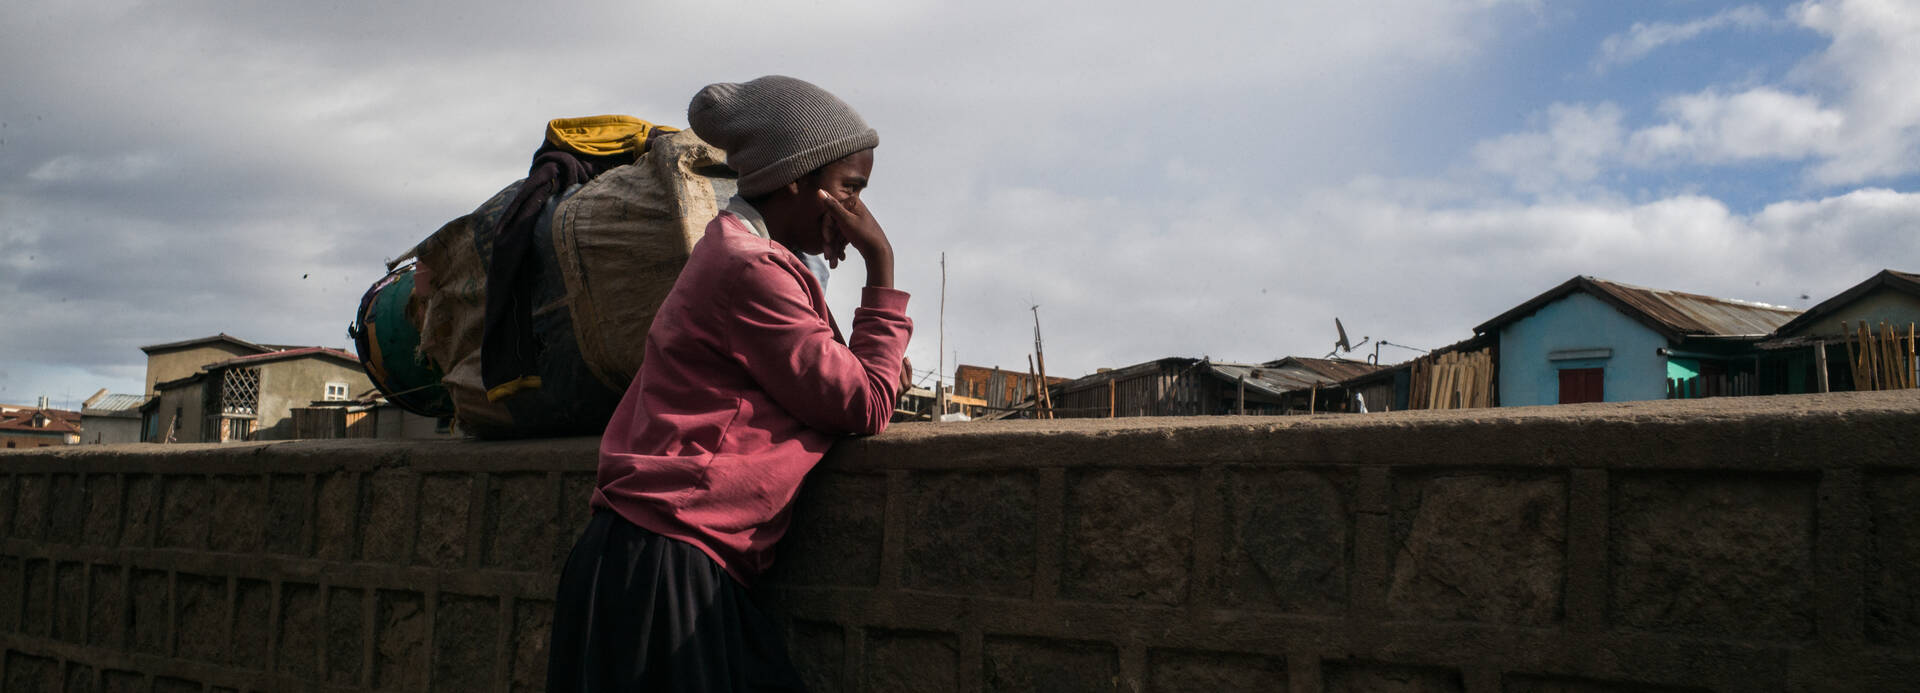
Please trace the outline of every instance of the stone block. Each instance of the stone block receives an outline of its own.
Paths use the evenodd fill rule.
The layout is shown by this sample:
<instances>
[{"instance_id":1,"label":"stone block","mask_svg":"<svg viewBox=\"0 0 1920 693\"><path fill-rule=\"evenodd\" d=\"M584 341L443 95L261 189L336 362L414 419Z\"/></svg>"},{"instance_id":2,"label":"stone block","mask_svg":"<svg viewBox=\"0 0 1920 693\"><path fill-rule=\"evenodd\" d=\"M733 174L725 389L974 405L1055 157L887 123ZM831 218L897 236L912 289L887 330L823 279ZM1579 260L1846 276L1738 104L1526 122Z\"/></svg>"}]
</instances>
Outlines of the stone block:
<instances>
[{"instance_id":1,"label":"stone block","mask_svg":"<svg viewBox=\"0 0 1920 693\"><path fill-rule=\"evenodd\" d=\"M465 474L435 474L425 476L421 483L418 541L415 561L440 568L452 568L461 566L465 560L472 500L472 476Z\"/></svg>"},{"instance_id":2,"label":"stone block","mask_svg":"<svg viewBox=\"0 0 1920 693\"><path fill-rule=\"evenodd\" d=\"M373 472L364 479L366 504L362 507L359 519L362 535L360 558L367 561L395 564L409 563L413 535L420 521L414 504L419 485L419 476L410 472L390 469Z\"/></svg>"},{"instance_id":3,"label":"stone block","mask_svg":"<svg viewBox=\"0 0 1920 693\"><path fill-rule=\"evenodd\" d=\"M55 566L52 637L68 642L79 643L84 641L87 616L86 576L86 565L79 563L60 563Z\"/></svg>"},{"instance_id":4,"label":"stone block","mask_svg":"<svg viewBox=\"0 0 1920 693\"><path fill-rule=\"evenodd\" d=\"M515 693L540 693L546 690L546 676L548 665L553 606L551 602L532 600L517 600L514 607L511 653L510 692Z\"/></svg>"},{"instance_id":5,"label":"stone block","mask_svg":"<svg viewBox=\"0 0 1920 693\"><path fill-rule=\"evenodd\" d=\"M1397 618L1449 621L1458 620L1536 626L1552 625L1560 620L1566 570L1567 486L1564 477L1511 478L1491 475L1448 474L1396 480L1393 522L1397 547L1388 599L1390 613Z\"/></svg>"},{"instance_id":6,"label":"stone block","mask_svg":"<svg viewBox=\"0 0 1920 693\"><path fill-rule=\"evenodd\" d=\"M427 627L422 595L418 593L381 590L376 596L375 633L376 637L373 667L373 685L378 690L421 690L427 683L427 649L425 640Z\"/></svg>"},{"instance_id":7,"label":"stone block","mask_svg":"<svg viewBox=\"0 0 1920 693\"><path fill-rule=\"evenodd\" d=\"M264 551L271 553L289 555L305 555L307 550L307 537L311 503L307 478L300 475L285 475L275 474L269 478L267 495L268 499Z\"/></svg>"},{"instance_id":8,"label":"stone block","mask_svg":"<svg viewBox=\"0 0 1920 693\"><path fill-rule=\"evenodd\" d=\"M177 599L177 648L179 657L206 662L221 662L227 650L227 624L229 620L226 578L183 574L176 575L175 587Z\"/></svg>"},{"instance_id":9,"label":"stone block","mask_svg":"<svg viewBox=\"0 0 1920 693\"><path fill-rule=\"evenodd\" d=\"M5 691L56 691L60 685L60 670L58 661L50 658L34 656L9 649L5 654Z\"/></svg>"},{"instance_id":10,"label":"stone block","mask_svg":"<svg viewBox=\"0 0 1920 693\"><path fill-rule=\"evenodd\" d=\"M789 649L791 660L808 689L815 691L843 691L845 641L843 628L835 624L796 620L792 624L792 636Z\"/></svg>"},{"instance_id":11,"label":"stone block","mask_svg":"<svg viewBox=\"0 0 1920 693\"><path fill-rule=\"evenodd\" d=\"M1237 468L1228 470L1223 498L1226 528L1221 557L1220 588L1223 605L1304 614L1342 614L1348 601L1350 547L1354 516L1352 512L1352 478L1347 475L1320 471Z\"/></svg>"},{"instance_id":12,"label":"stone block","mask_svg":"<svg viewBox=\"0 0 1920 693\"><path fill-rule=\"evenodd\" d=\"M161 510L158 525L157 546L169 548L206 549L210 525L211 488L207 479L198 475L183 475L164 476L161 481Z\"/></svg>"},{"instance_id":13,"label":"stone block","mask_svg":"<svg viewBox=\"0 0 1920 693\"><path fill-rule=\"evenodd\" d=\"M1191 473L1132 470L1097 469L1071 472L1066 479L1064 562L1061 575L1061 593L1064 598L1093 601L1179 605L1187 598L1192 560L1194 495L1195 480Z\"/></svg>"},{"instance_id":14,"label":"stone block","mask_svg":"<svg viewBox=\"0 0 1920 693\"><path fill-rule=\"evenodd\" d=\"M87 512L82 524L83 543L95 546L117 546L120 541L121 512L124 504L121 484L119 478L110 474L97 474L86 477Z\"/></svg>"},{"instance_id":15,"label":"stone block","mask_svg":"<svg viewBox=\"0 0 1920 693\"><path fill-rule=\"evenodd\" d=\"M25 601L24 594L24 569L20 559L13 556L0 556L0 632L19 632L23 630Z\"/></svg>"},{"instance_id":16,"label":"stone block","mask_svg":"<svg viewBox=\"0 0 1920 693\"><path fill-rule=\"evenodd\" d=\"M1149 653L1149 691L1153 693L1221 693L1231 691L1258 691L1280 693L1288 691L1290 685L1285 663L1281 658L1247 654L1176 650L1154 650Z\"/></svg>"},{"instance_id":17,"label":"stone block","mask_svg":"<svg viewBox=\"0 0 1920 693\"><path fill-rule=\"evenodd\" d=\"M159 505L159 482L156 477L144 475L125 476L125 502L123 528L120 542L124 546L145 546L152 540L156 511Z\"/></svg>"},{"instance_id":18,"label":"stone block","mask_svg":"<svg viewBox=\"0 0 1920 693\"><path fill-rule=\"evenodd\" d=\"M489 688L496 679L496 650L499 638L499 604L496 598L440 593L434 616L434 645L432 686L434 690L455 691L471 691Z\"/></svg>"},{"instance_id":19,"label":"stone block","mask_svg":"<svg viewBox=\"0 0 1920 693\"><path fill-rule=\"evenodd\" d=\"M365 590L333 586L327 595L326 610L326 641L325 645L326 679L332 685L358 687L364 669L363 656L363 631Z\"/></svg>"},{"instance_id":20,"label":"stone block","mask_svg":"<svg viewBox=\"0 0 1920 693\"><path fill-rule=\"evenodd\" d=\"M1110 644L1015 637L988 637L984 643L984 691L1120 691L1117 652Z\"/></svg>"},{"instance_id":21,"label":"stone block","mask_svg":"<svg viewBox=\"0 0 1920 693\"><path fill-rule=\"evenodd\" d=\"M862 690L868 693L955 693L960 690L958 637L949 633L871 629L866 632L865 649L867 660Z\"/></svg>"},{"instance_id":22,"label":"stone block","mask_svg":"<svg viewBox=\"0 0 1920 693\"><path fill-rule=\"evenodd\" d=\"M597 488L595 475L590 473L568 473L561 476L560 518L561 524L557 542L554 546L551 567L553 574L560 573L573 546L584 533L592 513L590 505L593 492Z\"/></svg>"},{"instance_id":23,"label":"stone block","mask_svg":"<svg viewBox=\"0 0 1920 693\"><path fill-rule=\"evenodd\" d=\"M787 584L870 586L877 585L883 540L886 497L886 478L880 475L817 472L808 477L797 501L788 535L779 544L771 578Z\"/></svg>"},{"instance_id":24,"label":"stone block","mask_svg":"<svg viewBox=\"0 0 1920 693\"><path fill-rule=\"evenodd\" d=\"M503 474L492 478L488 498L486 525L488 529L483 550L483 563L489 567L526 571L538 571L545 568L547 558L552 555L558 524L558 507L546 474Z\"/></svg>"},{"instance_id":25,"label":"stone block","mask_svg":"<svg viewBox=\"0 0 1920 693\"><path fill-rule=\"evenodd\" d=\"M1636 682L1607 681L1572 677L1517 675L1510 675L1504 678L1502 689L1503 693L1708 693L1708 689L1701 688L1654 685Z\"/></svg>"},{"instance_id":26,"label":"stone block","mask_svg":"<svg viewBox=\"0 0 1920 693\"><path fill-rule=\"evenodd\" d=\"M992 596L1031 597L1036 563L1036 478L1032 472L934 472L910 475L906 503L908 517L905 540L904 583L908 588Z\"/></svg>"},{"instance_id":27,"label":"stone block","mask_svg":"<svg viewBox=\"0 0 1920 693\"><path fill-rule=\"evenodd\" d=\"M319 476L313 514L315 525L315 555L319 558L338 561L351 560L357 556L355 537L356 519L360 514L359 501L361 497L357 478L353 474L341 472Z\"/></svg>"},{"instance_id":28,"label":"stone block","mask_svg":"<svg viewBox=\"0 0 1920 693\"><path fill-rule=\"evenodd\" d=\"M201 683L185 679L164 676L155 678L153 684L153 693L204 693L205 686Z\"/></svg>"},{"instance_id":29,"label":"stone block","mask_svg":"<svg viewBox=\"0 0 1920 693\"><path fill-rule=\"evenodd\" d=\"M232 664L245 669L257 670L265 668L269 658L269 646L272 634L272 591L271 584L262 580L236 580L231 658Z\"/></svg>"},{"instance_id":30,"label":"stone block","mask_svg":"<svg viewBox=\"0 0 1920 693\"><path fill-rule=\"evenodd\" d=\"M1459 693L1465 689L1459 671L1433 667L1421 667L1359 661L1329 661L1323 667L1324 690L1330 693Z\"/></svg>"},{"instance_id":31,"label":"stone block","mask_svg":"<svg viewBox=\"0 0 1920 693\"><path fill-rule=\"evenodd\" d=\"M323 624L321 594L317 585L283 582L280 593L281 607L275 661L279 672L309 681L318 681L320 677L319 661Z\"/></svg>"},{"instance_id":32,"label":"stone block","mask_svg":"<svg viewBox=\"0 0 1920 693\"><path fill-rule=\"evenodd\" d=\"M117 649L125 646L125 612L127 603L123 568L113 565L97 564L88 567L90 571L91 597L87 603L88 615L88 642L96 646Z\"/></svg>"},{"instance_id":33,"label":"stone block","mask_svg":"<svg viewBox=\"0 0 1920 693\"><path fill-rule=\"evenodd\" d=\"M57 474L52 477L48 512L49 524L46 540L52 544L77 545L82 543L86 511L88 507L82 478L76 474Z\"/></svg>"},{"instance_id":34,"label":"stone block","mask_svg":"<svg viewBox=\"0 0 1920 693\"><path fill-rule=\"evenodd\" d=\"M1610 535L1610 615L1614 626L1722 637L1750 637L1787 640L1811 637L1814 628L1813 579L1814 484L1808 478L1766 475L1739 476L1671 473L1615 476Z\"/></svg>"},{"instance_id":35,"label":"stone block","mask_svg":"<svg viewBox=\"0 0 1920 693\"><path fill-rule=\"evenodd\" d=\"M135 569L130 579L130 607L128 615L128 625L132 648L135 652L157 655L167 655L170 602L170 588L166 572Z\"/></svg>"},{"instance_id":36,"label":"stone block","mask_svg":"<svg viewBox=\"0 0 1920 693\"><path fill-rule=\"evenodd\" d=\"M1878 475L1867 484L1869 499L1869 546L1866 582L1866 634L1871 641L1882 644L1913 646L1920 643L1920 584L1916 584L1915 576L1920 574L1920 519L1920 473Z\"/></svg>"},{"instance_id":37,"label":"stone block","mask_svg":"<svg viewBox=\"0 0 1920 693\"><path fill-rule=\"evenodd\" d=\"M104 693L145 693L147 689L144 675L136 672L115 670L104 670L101 674L101 686L100 690Z\"/></svg>"},{"instance_id":38,"label":"stone block","mask_svg":"<svg viewBox=\"0 0 1920 693\"><path fill-rule=\"evenodd\" d=\"M16 506L12 523L13 537L38 541L43 538L49 502L49 483L46 476L38 474L24 474L15 477L18 488Z\"/></svg>"},{"instance_id":39,"label":"stone block","mask_svg":"<svg viewBox=\"0 0 1920 693\"><path fill-rule=\"evenodd\" d=\"M95 690L95 681L96 673L94 668L79 662L68 662L66 669L65 682L65 692L70 693L79 693Z\"/></svg>"},{"instance_id":40,"label":"stone block","mask_svg":"<svg viewBox=\"0 0 1920 693\"><path fill-rule=\"evenodd\" d=\"M48 636L52 625L51 598L53 576L51 562L43 560L30 560L24 563L24 582L26 602L23 609L23 631L32 635Z\"/></svg>"},{"instance_id":41,"label":"stone block","mask_svg":"<svg viewBox=\"0 0 1920 693\"><path fill-rule=\"evenodd\" d=\"M267 488L261 476L222 475L214 477L210 482L213 505L210 512L210 548L216 551L247 553L260 553L264 547L268 505Z\"/></svg>"}]
</instances>

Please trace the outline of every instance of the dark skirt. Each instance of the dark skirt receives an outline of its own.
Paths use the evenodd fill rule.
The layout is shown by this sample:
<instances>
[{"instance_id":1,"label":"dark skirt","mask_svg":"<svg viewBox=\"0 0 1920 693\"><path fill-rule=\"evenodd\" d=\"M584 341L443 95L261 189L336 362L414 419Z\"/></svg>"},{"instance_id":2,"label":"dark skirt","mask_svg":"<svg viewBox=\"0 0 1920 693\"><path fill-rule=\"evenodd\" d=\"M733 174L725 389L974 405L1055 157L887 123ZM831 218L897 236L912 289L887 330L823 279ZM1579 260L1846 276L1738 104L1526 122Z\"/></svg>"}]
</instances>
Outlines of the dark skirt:
<instances>
[{"instance_id":1,"label":"dark skirt","mask_svg":"<svg viewBox=\"0 0 1920 693\"><path fill-rule=\"evenodd\" d=\"M558 587L552 627L548 683L549 693L651 691L694 692L804 691L774 624L752 603L746 590L697 547L637 527L611 511L598 510L566 562Z\"/></svg>"}]
</instances>

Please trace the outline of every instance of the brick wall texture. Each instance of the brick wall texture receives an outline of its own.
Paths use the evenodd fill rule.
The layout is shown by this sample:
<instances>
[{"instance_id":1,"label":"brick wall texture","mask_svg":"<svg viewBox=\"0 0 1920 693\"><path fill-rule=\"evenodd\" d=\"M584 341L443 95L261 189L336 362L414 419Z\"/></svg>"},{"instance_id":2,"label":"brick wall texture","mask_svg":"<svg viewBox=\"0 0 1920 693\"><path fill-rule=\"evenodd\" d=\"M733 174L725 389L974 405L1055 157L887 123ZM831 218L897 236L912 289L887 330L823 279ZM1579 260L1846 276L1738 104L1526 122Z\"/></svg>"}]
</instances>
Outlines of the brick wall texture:
<instances>
[{"instance_id":1,"label":"brick wall texture","mask_svg":"<svg viewBox=\"0 0 1920 693\"><path fill-rule=\"evenodd\" d=\"M840 445L808 482L774 571L756 591L786 627L790 651L815 691L1321 691L1612 692L1621 691L1920 691L1920 392L1371 415L909 425ZM0 691L541 691L556 572L587 518L595 440L516 442L322 441L230 446L136 445L0 455Z\"/></svg>"}]
</instances>

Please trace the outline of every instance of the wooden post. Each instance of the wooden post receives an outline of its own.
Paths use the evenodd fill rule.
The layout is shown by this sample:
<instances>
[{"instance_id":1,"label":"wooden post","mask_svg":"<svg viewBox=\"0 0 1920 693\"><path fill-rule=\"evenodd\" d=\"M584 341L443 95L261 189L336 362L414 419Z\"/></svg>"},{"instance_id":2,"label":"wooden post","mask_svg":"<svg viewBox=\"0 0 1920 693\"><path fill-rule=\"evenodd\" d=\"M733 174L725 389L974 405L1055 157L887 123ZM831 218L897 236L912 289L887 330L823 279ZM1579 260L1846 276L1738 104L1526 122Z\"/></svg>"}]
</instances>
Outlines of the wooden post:
<instances>
[{"instance_id":1,"label":"wooden post","mask_svg":"<svg viewBox=\"0 0 1920 693\"><path fill-rule=\"evenodd\" d=\"M1108 382L1109 398L1109 418L1116 418L1116 382L1110 378Z\"/></svg>"},{"instance_id":2,"label":"wooden post","mask_svg":"<svg viewBox=\"0 0 1920 693\"><path fill-rule=\"evenodd\" d=\"M1816 339L1814 347L1814 360L1816 375L1816 391L1822 393L1830 392L1830 386L1826 348L1826 341Z\"/></svg>"},{"instance_id":3,"label":"wooden post","mask_svg":"<svg viewBox=\"0 0 1920 693\"><path fill-rule=\"evenodd\" d=\"M1043 418L1041 414L1041 396L1042 389L1038 377L1035 373L1034 361L1031 355L1028 356L1029 368L1029 379L1034 388L1033 401L1033 410L1035 419Z\"/></svg>"},{"instance_id":4,"label":"wooden post","mask_svg":"<svg viewBox=\"0 0 1920 693\"><path fill-rule=\"evenodd\" d=\"M1310 394L1309 413L1313 414L1317 413L1317 400L1318 384L1314 383Z\"/></svg>"},{"instance_id":5,"label":"wooden post","mask_svg":"<svg viewBox=\"0 0 1920 693\"><path fill-rule=\"evenodd\" d=\"M1244 375L1239 377L1238 382L1238 414L1242 415L1246 415L1246 403L1245 399L1246 389L1246 378Z\"/></svg>"}]
</instances>

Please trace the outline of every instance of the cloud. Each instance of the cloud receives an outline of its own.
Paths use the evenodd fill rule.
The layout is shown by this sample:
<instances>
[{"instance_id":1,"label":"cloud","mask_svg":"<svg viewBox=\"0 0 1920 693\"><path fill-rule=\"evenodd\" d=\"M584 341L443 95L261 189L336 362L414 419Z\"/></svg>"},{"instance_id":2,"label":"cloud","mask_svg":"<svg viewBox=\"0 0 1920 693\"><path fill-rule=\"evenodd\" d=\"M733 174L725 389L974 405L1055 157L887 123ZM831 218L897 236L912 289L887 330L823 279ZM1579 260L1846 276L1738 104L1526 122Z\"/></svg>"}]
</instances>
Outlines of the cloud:
<instances>
[{"instance_id":1,"label":"cloud","mask_svg":"<svg viewBox=\"0 0 1920 693\"><path fill-rule=\"evenodd\" d=\"M1588 183L1598 176L1618 155L1623 140L1621 108L1611 103L1595 104L1555 104L1546 109L1546 130L1510 134L1483 141L1473 148L1473 157L1481 169L1508 177L1516 188L1526 193L1539 194L1562 189L1567 185Z\"/></svg>"},{"instance_id":2,"label":"cloud","mask_svg":"<svg viewBox=\"0 0 1920 693\"><path fill-rule=\"evenodd\" d=\"M1624 33L1608 36L1601 42L1600 54L1594 61L1594 68L1598 73L1610 67L1627 64L1642 58L1660 48L1692 40L1706 33L1730 28L1751 30L1766 27L1774 22L1761 7L1747 5L1724 10L1710 16L1682 23L1658 22L1636 22Z\"/></svg>"},{"instance_id":3,"label":"cloud","mask_svg":"<svg viewBox=\"0 0 1920 693\"><path fill-rule=\"evenodd\" d=\"M1756 160L1797 160L1838 154L1845 139L1852 135L1846 112L1823 107L1817 98L1763 87L1725 96L1712 90L1669 98L1660 108L1669 118L1668 122L1633 132L1631 146L1635 159L1647 162L1672 160L1711 165Z\"/></svg>"}]
</instances>

